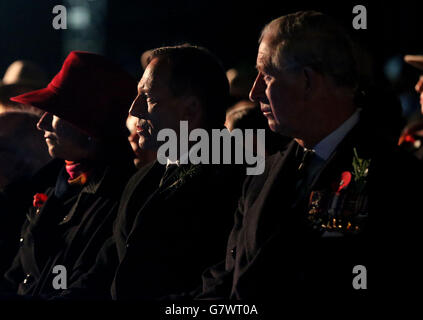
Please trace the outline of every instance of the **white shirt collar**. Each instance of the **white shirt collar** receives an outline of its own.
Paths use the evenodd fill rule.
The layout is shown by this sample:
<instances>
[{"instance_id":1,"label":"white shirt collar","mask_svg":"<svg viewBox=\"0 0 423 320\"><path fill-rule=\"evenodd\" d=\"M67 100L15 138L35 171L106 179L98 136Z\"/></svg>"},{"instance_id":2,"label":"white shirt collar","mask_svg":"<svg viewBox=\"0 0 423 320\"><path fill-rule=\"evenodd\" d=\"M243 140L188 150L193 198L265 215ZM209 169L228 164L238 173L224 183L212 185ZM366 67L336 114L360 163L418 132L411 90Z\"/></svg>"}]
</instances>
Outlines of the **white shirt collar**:
<instances>
[{"instance_id":1,"label":"white shirt collar","mask_svg":"<svg viewBox=\"0 0 423 320\"><path fill-rule=\"evenodd\" d=\"M173 161L171 159L167 158L166 168L171 165L175 165L176 164L178 166L180 166L180 162L179 160Z\"/></svg>"},{"instance_id":2,"label":"white shirt collar","mask_svg":"<svg viewBox=\"0 0 423 320\"><path fill-rule=\"evenodd\" d=\"M167 167L170 165L175 165L175 164L179 167L182 162L182 164L186 163L189 163L189 155L195 151L192 149L191 148L189 152L182 155L179 160L176 160L174 161L169 158L167 158L166 168Z\"/></svg>"},{"instance_id":3,"label":"white shirt collar","mask_svg":"<svg viewBox=\"0 0 423 320\"><path fill-rule=\"evenodd\" d=\"M327 160L332 153L339 144L352 128L358 123L361 109L357 109L354 113L335 130L318 143L313 149L316 155L322 159Z\"/></svg>"}]
</instances>

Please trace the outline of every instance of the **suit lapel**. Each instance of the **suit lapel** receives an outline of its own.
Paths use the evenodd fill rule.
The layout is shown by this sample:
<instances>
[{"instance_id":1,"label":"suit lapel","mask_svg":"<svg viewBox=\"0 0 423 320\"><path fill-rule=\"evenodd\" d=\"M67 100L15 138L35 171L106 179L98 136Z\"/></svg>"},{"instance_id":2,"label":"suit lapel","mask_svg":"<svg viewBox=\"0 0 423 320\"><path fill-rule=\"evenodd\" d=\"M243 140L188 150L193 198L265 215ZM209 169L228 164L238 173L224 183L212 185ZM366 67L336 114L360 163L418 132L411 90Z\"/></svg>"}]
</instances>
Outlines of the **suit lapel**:
<instances>
[{"instance_id":1,"label":"suit lapel","mask_svg":"<svg viewBox=\"0 0 423 320\"><path fill-rule=\"evenodd\" d=\"M261 243L267 239L269 234L273 234L279 227L281 220L285 220L290 214L289 210L289 205L292 199L295 186L296 160L295 156L297 151L298 145L295 141L292 141L285 150L275 155L276 159L265 180L260 191L255 200L251 203L251 207L247 209L246 216L244 220L247 225L246 228L247 232L244 236L244 241L248 246L247 254L255 252L256 246L260 246Z\"/></svg>"},{"instance_id":2,"label":"suit lapel","mask_svg":"<svg viewBox=\"0 0 423 320\"><path fill-rule=\"evenodd\" d=\"M128 235L127 242L129 241L135 232L135 229L140 225L143 218L143 213L150 207L160 198L161 193L169 187L169 181L174 178L174 176L178 174L179 168L170 174L170 176L166 178L162 185L163 186L159 186L160 181L164 173L164 165L159 164L157 161L154 164L139 181L139 186L140 184L144 185L145 180L151 180L151 184L148 184L149 187L155 191L148 195L142 203L140 203L140 208L137 212L131 229ZM135 195L138 192L134 192Z\"/></svg>"},{"instance_id":3,"label":"suit lapel","mask_svg":"<svg viewBox=\"0 0 423 320\"><path fill-rule=\"evenodd\" d=\"M159 202L165 201L169 201L170 198L185 191L192 179L196 178L196 175L205 170L204 165L198 164L200 165L182 165L175 170L166 178L161 186L159 186L159 181L161 177L157 180L157 187L146 199L139 210L138 210L131 230L128 237L128 242L132 235L136 233L137 227L141 225L145 214L152 207Z\"/></svg>"}]
</instances>

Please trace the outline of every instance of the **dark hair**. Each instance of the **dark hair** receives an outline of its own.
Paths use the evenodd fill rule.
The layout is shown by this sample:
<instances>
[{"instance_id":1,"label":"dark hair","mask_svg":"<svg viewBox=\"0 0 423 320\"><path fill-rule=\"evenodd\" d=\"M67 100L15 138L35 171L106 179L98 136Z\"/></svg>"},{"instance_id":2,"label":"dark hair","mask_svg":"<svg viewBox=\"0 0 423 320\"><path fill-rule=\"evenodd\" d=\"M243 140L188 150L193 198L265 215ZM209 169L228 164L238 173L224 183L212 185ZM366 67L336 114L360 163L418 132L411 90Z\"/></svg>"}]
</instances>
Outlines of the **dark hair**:
<instances>
[{"instance_id":1,"label":"dark hair","mask_svg":"<svg viewBox=\"0 0 423 320\"><path fill-rule=\"evenodd\" d=\"M286 62L303 67L309 67L322 74L330 76L338 86L357 87L358 75L355 53L355 49L351 40L343 28L339 25L330 17L319 12L313 11L301 11L277 18L264 27L260 39L260 43L266 35L271 34L272 35L270 44L274 50L272 58L272 64L278 71L283 67L282 62Z\"/></svg>"},{"instance_id":2,"label":"dark hair","mask_svg":"<svg viewBox=\"0 0 423 320\"><path fill-rule=\"evenodd\" d=\"M175 96L181 96L191 94L197 97L202 104L205 117L204 120L210 128L222 127L225 121L225 114L229 101L229 85L225 71L217 58L205 48L201 47L184 44L184 45L164 47L153 49L146 63L151 62L154 58L158 58L168 63L170 67L171 73L170 89Z\"/></svg>"}]
</instances>

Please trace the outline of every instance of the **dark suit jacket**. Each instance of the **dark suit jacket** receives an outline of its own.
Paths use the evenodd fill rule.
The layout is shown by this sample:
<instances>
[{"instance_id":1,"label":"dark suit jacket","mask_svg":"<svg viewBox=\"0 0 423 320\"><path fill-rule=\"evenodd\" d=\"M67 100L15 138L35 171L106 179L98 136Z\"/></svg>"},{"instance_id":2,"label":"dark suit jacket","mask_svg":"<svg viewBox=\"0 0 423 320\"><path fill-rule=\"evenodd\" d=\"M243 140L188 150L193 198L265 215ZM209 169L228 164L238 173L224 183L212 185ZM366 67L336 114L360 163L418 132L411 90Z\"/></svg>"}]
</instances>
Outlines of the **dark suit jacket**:
<instances>
[{"instance_id":1,"label":"dark suit jacket","mask_svg":"<svg viewBox=\"0 0 423 320\"><path fill-rule=\"evenodd\" d=\"M224 165L183 165L177 169L165 180L163 185L159 188L159 182L164 172L164 166L155 162L140 170L129 182L125 190L120 204L118 217L115 223L114 237L118 255L119 263L112 287L112 295L114 299L132 299L136 298L150 300L189 290L200 284L202 271L208 266L223 258L225 251L227 238L233 222L233 215L240 192L244 171L240 172L241 168ZM172 186L173 182L181 175L185 177L183 182Z\"/></svg>"},{"instance_id":2,"label":"dark suit jacket","mask_svg":"<svg viewBox=\"0 0 423 320\"><path fill-rule=\"evenodd\" d=\"M402 266L401 270L411 272L410 267L419 259L411 252L416 248L419 232L412 232L414 223L420 220L419 198L422 190L421 183L413 183L422 179L421 167L414 159L402 153L383 139L375 136L371 123L366 123L363 114L362 119L343 140L333 155L325 164L318 179L308 186L306 195L301 202L293 207L293 200L296 196L296 168L298 164L295 154L298 147L294 141L279 153L268 159L265 172L260 176L248 177L245 182L234 225L228 243L226 259L203 273L203 289L198 299L231 299L272 300L287 296L316 299L323 296L367 292L353 289L353 266L364 265L368 271L368 287L376 289L404 283L408 272L401 273L401 278L390 281L389 271ZM344 171L352 171L353 148L358 151L360 158L371 159L365 192L368 198L368 219L363 222L357 234L341 233L334 237L309 221L310 192L330 187ZM404 228L403 223L407 224L408 229Z\"/></svg>"},{"instance_id":3,"label":"dark suit jacket","mask_svg":"<svg viewBox=\"0 0 423 320\"><path fill-rule=\"evenodd\" d=\"M64 290L56 290L52 285L53 278L57 275L52 272L55 265L62 265L66 267L67 273L67 287L70 288L79 283L81 277L90 270L102 246L112 234L112 224L115 219L122 190L134 169L128 148L128 157L120 153L120 159L108 164L98 164L88 181L84 186L78 188L65 197L57 197L55 192L62 182L67 180L67 175L64 170L64 162L61 167L53 166L48 176L52 177L50 184L43 192L49 197L37 214L36 209L31 206L27 212L27 218L22 228L20 239L20 248L11 266L5 276L8 283L14 292L24 295L41 296L45 298L50 298L61 295Z\"/></svg>"}]
</instances>

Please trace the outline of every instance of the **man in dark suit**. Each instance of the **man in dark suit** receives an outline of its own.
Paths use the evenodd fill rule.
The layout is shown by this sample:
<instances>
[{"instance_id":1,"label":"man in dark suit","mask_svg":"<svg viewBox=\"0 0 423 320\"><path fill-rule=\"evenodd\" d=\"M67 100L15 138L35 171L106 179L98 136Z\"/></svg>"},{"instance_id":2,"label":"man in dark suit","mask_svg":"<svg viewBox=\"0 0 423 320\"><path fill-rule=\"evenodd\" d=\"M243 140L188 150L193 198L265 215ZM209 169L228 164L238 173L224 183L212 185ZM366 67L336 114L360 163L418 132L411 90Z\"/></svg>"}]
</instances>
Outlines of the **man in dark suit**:
<instances>
[{"instance_id":1,"label":"man in dark suit","mask_svg":"<svg viewBox=\"0 0 423 320\"><path fill-rule=\"evenodd\" d=\"M357 108L354 98L358 80L358 70L350 40L335 22L323 14L309 11L286 15L270 22L262 32L257 60L258 74L250 93L251 100L259 102L272 131L295 138L284 150L267 159L265 172L258 176L247 177L227 247L226 260L208 269L203 275L203 291L197 298L204 299L226 298L245 300L279 300L287 296L312 300L344 293L367 294L367 270L371 288L393 287L404 284L406 276L400 272L397 278L387 276L389 271L405 270L418 260L414 252L418 233L411 232L413 223L407 224L407 230L400 225L403 221L416 222L418 218L417 200L422 191L412 179L422 179L421 171L414 160L396 149L391 137L378 136L374 129L376 124L368 121L371 109Z\"/></svg>"},{"instance_id":2,"label":"man in dark suit","mask_svg":"<svg viewBox=\"0 0 423 320\"><path fill-rule=\"evenodd\" d=\"M224 256L227 238L233 223L233 215L241 188L242 174L229 165L183 164L189 154L179 154L177 159L168 159L166 166L156 161L142 168L132 177L123 193L115 226L113 241L104 247L96 270L93 270L93 277L80 287L94 287L106 281L107 271L116 268L111 293L114 299L132 299L153 300L168 295L190 290L201 284L201 273L208 266L220 260ZM152 50L147 67L138 85L138 94L129 112L138 119L139 148L157 151L161 143L157 138L160 129L172 129L179 135L180 120L188 121L189 131L198 128L209 130L223 127L229 88L225 73L217 59L204 48L185 45ZM109 253L117 250L117 261L113 261L114 255Z\"/></svg>"}]
</instances>

